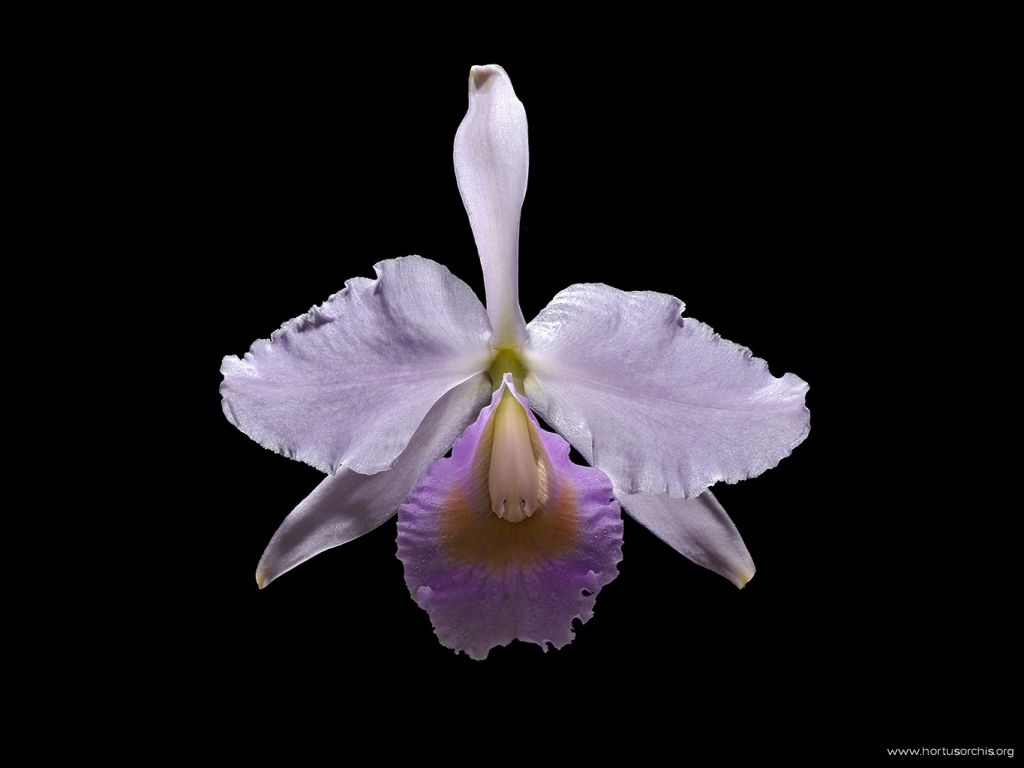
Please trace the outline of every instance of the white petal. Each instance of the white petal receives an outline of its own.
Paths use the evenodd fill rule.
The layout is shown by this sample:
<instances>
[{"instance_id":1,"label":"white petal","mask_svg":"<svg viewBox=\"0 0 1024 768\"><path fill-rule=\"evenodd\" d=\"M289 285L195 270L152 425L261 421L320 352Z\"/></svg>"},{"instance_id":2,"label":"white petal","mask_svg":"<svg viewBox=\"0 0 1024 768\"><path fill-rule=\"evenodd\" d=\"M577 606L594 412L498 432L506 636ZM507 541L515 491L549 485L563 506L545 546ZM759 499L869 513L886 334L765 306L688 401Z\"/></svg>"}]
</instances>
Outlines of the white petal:
<instances>
[{"instance_id":1,"label":"white petal","mask_svg":"<svg viewBox=\"0 0 1024 768\"><path fill-rule=\"evenodd\" d=\"M753 561L737 529L722 507L709 491L693 499L672 498L665 495L639 495L617 494L620 503L627 513L688 559L723 576L741 588L753 577L755 570Z\"/></svg>"},{"instance_id":2,"label":"white petal","mask_svg":"<svg viewBox=\"0 0 1024 768\"><path fill-rule=\"evenodd\" d=\"M719 337L710 327L690 318L680 318L682 302L668 295L651 292L625 292L600 284L574 285L558 294L529 326L529 343L523 360L530 372L524 383L531 405L596 467L604 471L623 492L695 497L717 481L737 482L773 467L807 436L810 415L803 402L808 385L793 374L773 377L764 361L753 357L749 350Z\"/></svg>"},{"instance_id":3,"label":"white petal","mask_svg":"<svg viewBox=\"0 0 1024 768\"><path fill-rule=\"evenodd\" d=\"M477 375L450 391L434 404L405 449L390 469L373 475L363 475L344 469L322 481L316 489L289 514L272 538L257 567L256 578L261 589L279 576L319 553L353 540L371 531L392 517L430 465L444 454L490 399L491 389L489 377Z\"/></svg>"},{"instance_id":4,"label":"white petal","mask_svg":"<svg viewBox=\"0 0 1024 768\"><path fill-rule=\"evenodd\" d=\"M256 341L243 358L227 356L221 365L223 409L229 421L261 445L330 473L342 466L368 475L388 468L404 448L431 406L447 391L488 367L490 329L484 309L470 288L440 264L415 256L379 262L375 267L378 279L354 278L327 302L285 325L267 340Z\"/></svg>"},{"instance_id":5,"label":"white petal","mask_svg":"<svg viewBox=\"0 0 1024 768\"><path fill-rule=\"evenodd\" d=\"M526 114L505 71L499 65L475 66L471 69L469 85L469 109L456 134L454 149L454 164L460 192L472 227L484 273L487 309L495 334L495 345L518 344L524 337L524 322L518 299L518 246L520 214L527 186L529 156Z\"/></svg>"}]
</instances>

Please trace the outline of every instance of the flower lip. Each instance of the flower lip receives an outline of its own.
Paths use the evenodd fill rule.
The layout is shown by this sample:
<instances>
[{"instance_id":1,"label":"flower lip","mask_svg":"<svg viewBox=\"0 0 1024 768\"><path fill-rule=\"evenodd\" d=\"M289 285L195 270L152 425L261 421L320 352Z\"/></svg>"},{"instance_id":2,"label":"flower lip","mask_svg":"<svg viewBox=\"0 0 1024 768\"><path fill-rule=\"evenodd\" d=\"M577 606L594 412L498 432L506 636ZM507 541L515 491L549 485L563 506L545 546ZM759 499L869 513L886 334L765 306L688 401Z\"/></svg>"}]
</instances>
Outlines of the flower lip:
<instances>
[{"instance_id":1,"label":"flower lip","mask_svg":"<svg viewBox=\"0 0 1024 768\"><path fill-rule=\"evenodd\" d=\"M441 643L477 659L485 658L491 648L517 640L536 644L546 649L563 647L572 640L574 621L586 622L593 616L594 602L601 587L615 578L621 557L622 519L609 479L600 470L571 463L568 444L560 437L543 429L514 390L509 375L476 420L453 445L451 456L434 463L398 512L398 552L412 598L427 611ZM535 455L543 458L537 513L514 525L493 515L487 489L487 460L490 456L495 410L506 396L517 399L530 423Z\"/></svg>"}]
</instances>

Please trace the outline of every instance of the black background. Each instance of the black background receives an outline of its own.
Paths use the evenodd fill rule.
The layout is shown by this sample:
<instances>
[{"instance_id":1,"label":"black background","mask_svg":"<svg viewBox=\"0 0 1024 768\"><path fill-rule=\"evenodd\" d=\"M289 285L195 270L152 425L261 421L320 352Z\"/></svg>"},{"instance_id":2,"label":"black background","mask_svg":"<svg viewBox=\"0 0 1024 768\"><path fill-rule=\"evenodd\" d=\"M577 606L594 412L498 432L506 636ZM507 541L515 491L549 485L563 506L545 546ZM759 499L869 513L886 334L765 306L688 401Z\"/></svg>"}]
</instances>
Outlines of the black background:
<instances>
[{"instance_id":1,"label":"black background","mask_svg":"<svg viewBox=\"0 0 1024 768\"><path fill-rule=\"evenodd\" d=\"M181 285L174 312L187 321L178 340L196 369L175 395L189 401L189 420L167 430L183 458L176 468L185 495L168 530L177 580L165 627L172 657L190 670L197 709L250 711L258 722L312 708L312 696L327 697L337 722L375 714L403 727L453 715L461 727L548 734L600 745L608 727L618 743L677 742L681 749L795 748L811 742L867 759L885 746L1011 744L1003 693L1017 680L1015 639L1007 627L1015 576L1004 508L986 495L959 459L983 451L952 437L953 398L972 378L961 371L946 377L941 295L929 287L928 259L949 225L930 203L945 171L933 161L946 138L936 133L954 76L941 59L838 40L728 43L687 51L531 49L485 44L422 55L347 56L332 46L240 36L188 46L148 84L164 199L159 247ZM469 65L492 62L504 65L529 113L531 164L520 249L522 308L528 320L561 288L580 280L672 293L687 302L687 312L767 360L776 376L790 370L810 383L811 435L790 457L759 478L715 490L753 553L758 574L743 591L682 558L627 517L621 575L599 595L595 615L560 652L515 644L478 663L442 648L405 588L395 550L395 522L309 562L259 592L252 577L261 552L280 521L321 479L316 470L265 451L229 425L220 412L218 363L330 295L379 260L415 253L440 261L482 295L482 279L451 164L452 139L465 111ZM708 722L725 727L729 737L709 736Z\"/></svg>"}]
</instances>

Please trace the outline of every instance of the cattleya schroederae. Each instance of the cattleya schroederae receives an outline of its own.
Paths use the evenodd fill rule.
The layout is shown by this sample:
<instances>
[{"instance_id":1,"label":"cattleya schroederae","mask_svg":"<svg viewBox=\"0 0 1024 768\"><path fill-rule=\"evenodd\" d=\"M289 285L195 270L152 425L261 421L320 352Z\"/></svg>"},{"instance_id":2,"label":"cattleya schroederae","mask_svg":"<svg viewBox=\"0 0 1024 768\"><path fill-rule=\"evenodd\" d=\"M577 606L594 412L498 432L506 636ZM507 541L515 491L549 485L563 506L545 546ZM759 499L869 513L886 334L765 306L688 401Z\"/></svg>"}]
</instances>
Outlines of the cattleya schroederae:
<instances>
[{"instance_id":1,"label":"cattleya schroederae","mask_svg":"<svg viewBox=\"0 0 1024 768\"><path fill-rule=\"evenodd\" d=\"M412 596L428 613L442 644L478 659L514 639L560 648L572 640L572 619L589 620L599 589L615 577L621 556L621 508L685 556L742 586L754 575L753 562L733 524L707 488L718 481L735 482L772 468L807 436L806 383L792 374L773 378L765 362L693 319L681 317L682 301L657 292L624 292L599 283L569 286L527 325L518 302L518 233L529 167L526 113L500 66L471 68L468 112L455 137L455 171L483 266L486 310L468 286L435 261L412 256L379 262L376 279L354 278L338 294L254 345L243 358L224 358L223 409L230 422L262 445L329 474L283 522L260 561L255 576L260 587L323 550L349 542L398 514L398 551ZM576 465L568 457L571 444L591 466ZM534 410L557 432L539 425Z\"/></svg>"}]
</instances>

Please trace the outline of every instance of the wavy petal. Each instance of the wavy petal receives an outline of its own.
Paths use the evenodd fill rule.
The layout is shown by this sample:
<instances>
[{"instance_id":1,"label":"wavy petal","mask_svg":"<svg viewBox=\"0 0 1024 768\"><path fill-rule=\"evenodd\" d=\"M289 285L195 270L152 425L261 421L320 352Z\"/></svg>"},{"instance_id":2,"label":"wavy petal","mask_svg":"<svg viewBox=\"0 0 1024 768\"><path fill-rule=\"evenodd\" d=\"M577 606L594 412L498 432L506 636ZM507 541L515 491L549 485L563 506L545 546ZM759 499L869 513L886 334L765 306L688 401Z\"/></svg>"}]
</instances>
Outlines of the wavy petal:
<instances>
[{"instance_id":1,"label":"wavy petal","mask_svg":"<svg viewBox=\"0 0 1024 768\"><path fill-rule=\"evenodd\" d=\"M392 517L431 464L443 455L489 399L492 382L482 373L452 389L434 404L406 447L390 469L373 475L363 475L344 468L325 478L310 495L290 513L272 537L257 567L256 579L261 589L281 575L323 551L349 542L371 531Z\"/></svg>"},{"instance_id":2,"label":"wavy petal","mask_svg":"<svg viewBox=\"0 0 1024 768\"><path fill-rule=\"evenodd\" d=\"M244 357L225 356L221 369L224 379L221 388L223 410L229 421L264 447L305 462L327 473L345 467L367 475L387 469L404 449L431 406L448 391L488 367L490 329L484 309L470 288L438 263L418 257L405 257L376 264L377 279L355 278L322 305L284 325L267 340L258 340Z\"/></svg>"},{"instance_id":3,"label":"wavy petal","mask_svg":"<svg viewBox=\"0 0 1024 768\"><path fill-rule=\"evenodd\" d=\"M469 83L469 109L457 132L454 147L454 163L459 188L472 228L483 268L487 309L495 332L497 345L518 344L525 336L525 326L518 299L518 247L520 215L527 186L529 156L526 114L505 71L497 65L472 66Z\"/></svg>"},{"instance_id":4,"label":"wavy petal","mask_svg":"<svg viewBox=\"0 0 1024 768\"><path fill-rule=\"evenodd\" d=\"M695 563L716 572L741 588L754 577L755 569L753 561L738 531L724 509L709 491L693 499L672 498L665 495L619 495L619 500L626 512L677 551Z\"/></svg>"},{"instance_id":5,"label":"wavy petal","mask_svg":"<svg viewBox=\"0 0 1024 768\"><path fill-rule=\"evenodd\" d=\"M680 318L683 303L670 295L652 292L625 292L600 284L574 285L559 293L528 327L529 341L524 360L530 372L524 386L534 409L594 465L610 476L621 492L696 497L717 481L734 482L758 475L788 455L809 434L809 412L804 404L807 384L795 375L772 376L765 361L753 357L750 350L719 337L710 327L690 318Z\"/></svg>"},{"instance_id":6,"label":"wavy petal","mask_svg":"<svg viewBox=\"0 0 1024 768\"><path fill-rule=\"evenodd\" d=\"M437 461L398 513L398 554L404 565L407 584L415 601L427 611L442 644L478 660L486 657L490 649L516 640L562 648L573 639L572 620L589 621L599 589L615 578L621 557L622 519L607 476L595 469L572 464L568 457L569 447L559 436L543 430L529 413L541 484L538 510L530 517L514 523L499 518L493 513L487 488L494 427L492 417L506 388L512 391L512 380L509 376L477 420L454 445L451 458Z\"/></svg>"}]
</instances>

